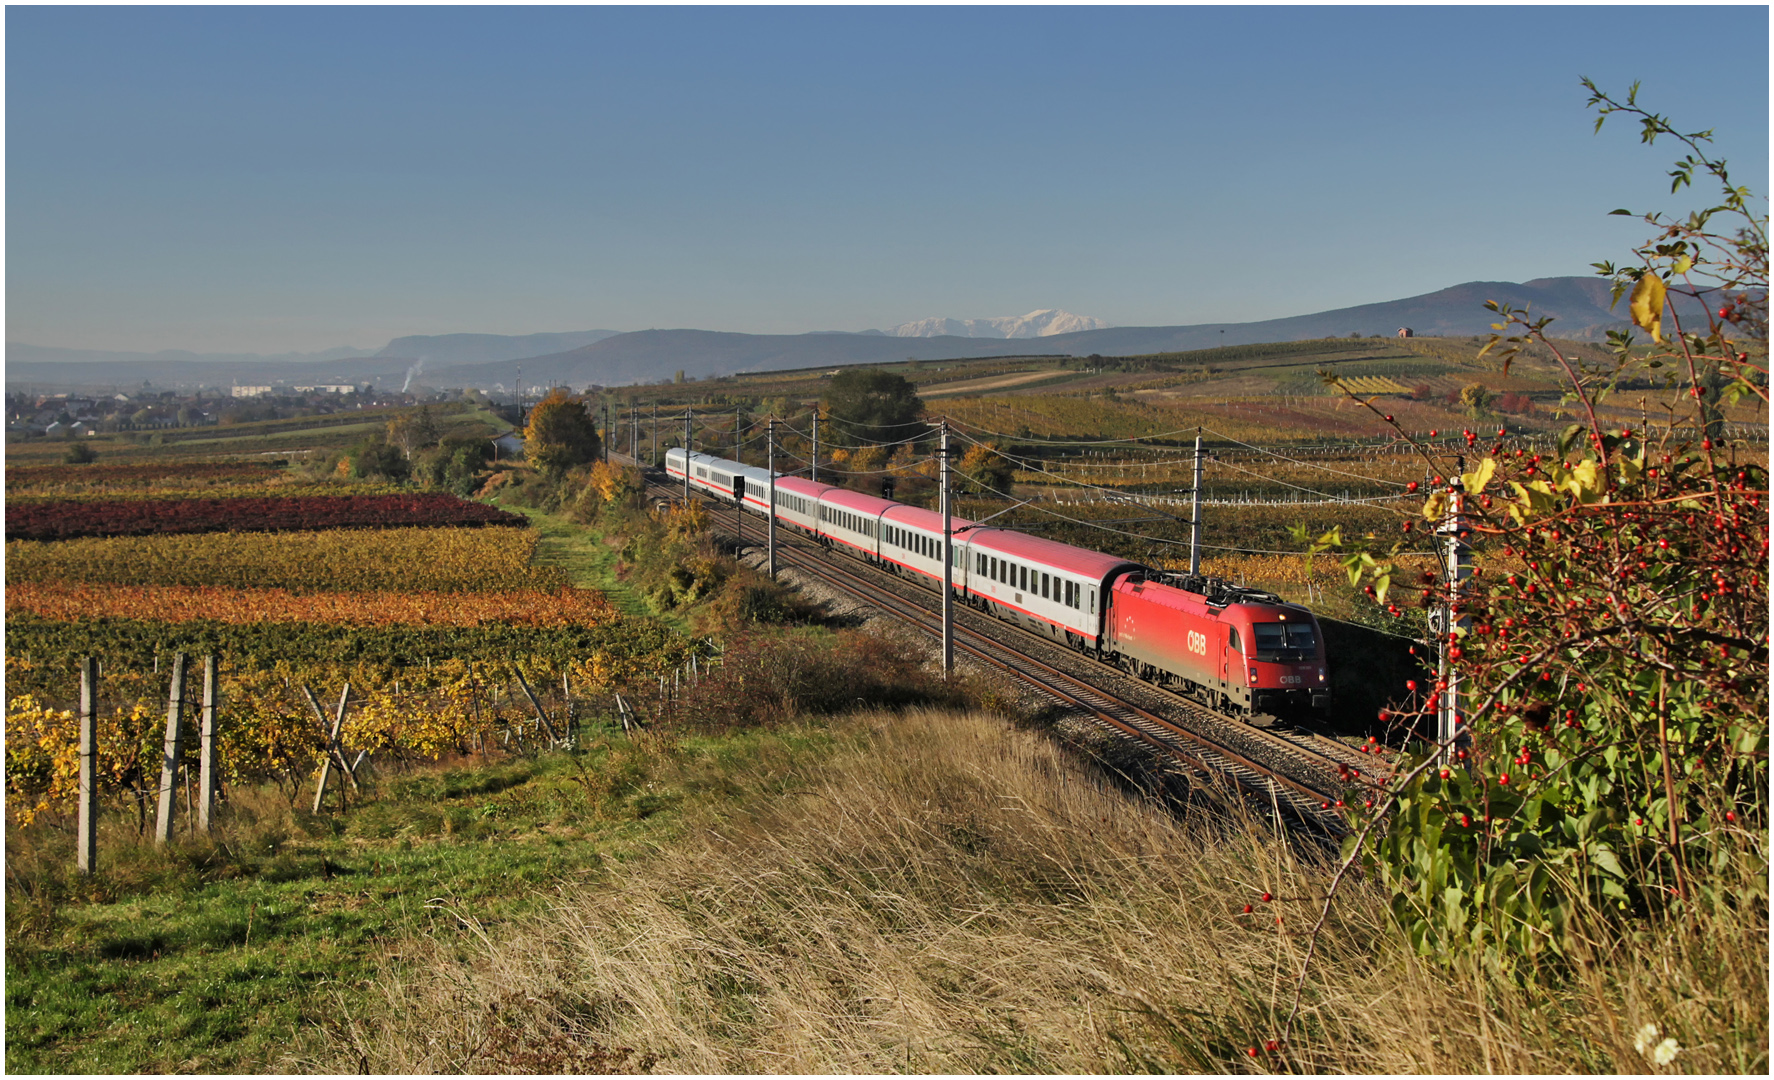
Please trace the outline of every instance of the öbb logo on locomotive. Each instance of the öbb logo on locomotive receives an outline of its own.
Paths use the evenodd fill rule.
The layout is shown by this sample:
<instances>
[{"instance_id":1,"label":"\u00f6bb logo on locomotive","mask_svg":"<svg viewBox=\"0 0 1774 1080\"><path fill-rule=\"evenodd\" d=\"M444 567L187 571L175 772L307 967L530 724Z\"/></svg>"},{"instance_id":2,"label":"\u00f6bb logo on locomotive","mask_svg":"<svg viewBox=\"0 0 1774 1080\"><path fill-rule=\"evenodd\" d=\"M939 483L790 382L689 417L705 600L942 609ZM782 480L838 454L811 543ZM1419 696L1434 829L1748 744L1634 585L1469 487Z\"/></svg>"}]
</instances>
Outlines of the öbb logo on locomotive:
<instances>
[{"instance_id":1,"label":"\u00f6bb logo on locomotive","mask_svg":"<svg viewBox=\"0 0 1774 1080\"><path fill-rule=\"evenodd\" d=\"M1164 571L1106 554L1003 528L952 518L952 581L956 600L1231 714L1278 713L1296 709L1328 710L1331 702L1322 633L1311 611L1276 596L1206 576ZM942 515L922 508L756 467L679 448L666 452L667 474L698 492L760 516L774 512L778 525L806 535L831 551L840 551L938 590L942 588Z\"/></svg>"}]
</instances>

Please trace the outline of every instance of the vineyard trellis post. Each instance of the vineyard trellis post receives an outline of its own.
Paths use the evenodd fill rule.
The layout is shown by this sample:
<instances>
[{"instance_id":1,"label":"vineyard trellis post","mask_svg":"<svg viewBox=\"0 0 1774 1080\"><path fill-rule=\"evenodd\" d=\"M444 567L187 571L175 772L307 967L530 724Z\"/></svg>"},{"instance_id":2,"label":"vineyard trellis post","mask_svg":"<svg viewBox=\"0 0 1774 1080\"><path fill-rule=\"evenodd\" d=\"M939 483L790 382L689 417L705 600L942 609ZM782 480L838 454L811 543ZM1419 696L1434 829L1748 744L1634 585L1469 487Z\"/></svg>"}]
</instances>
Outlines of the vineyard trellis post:
<instances>
[{"instance_id":1,"label":"vineyard trellis post","mask_svg":"<svg viewBox=\"0 0 1774 1080\"><path fill-rule=\"evenodd\" d=\"M80 725L76 868L80 874L93 874L96 868L97 763L97 716L98 678L96 657L86 656L79 661L80 679L79 721Z\"/></svg>"},{"instance_id":2,"label":"vineyard trellis post","mask_svg":"<svg viewBox=\"0 0 1774 1080\"><path fill-rule=\"evenodd\" d=\"M522 672L514 668L514 673L520 686L533 707L543 732L547 735L551 745L558 744L560 740L552 724L546 714L539 700L527 682Z\"/></svg>"},{"instance_id":3,"label":"vineyard trellis post","mask_svg":"<svg viewBox=\"0 0 1774 1080\"><path fill-rule=\"evenodd\" d=\"M332 766L335 760L352 784L356 787L356 782L345 762L339 744L339 738L347 708L351 683L346 682L342 689L340 699L327 738L326 754L323 759L313 806L313 813L320 813ZM304 683L302 690L325 731L326 719L324 711L310 689ZM340 798L341 810L345 809L346 799L344 784L340 784Z\"/></svg>"},{"instance_id":4,"label":"vineyard trellis post","mask_svg":"<svg viewBox=\"0 0 1774 1080\"><path fill-rule=\"evenodd\" d=\"M686 511L690 504L690 489L692 421L692 409L687 406L685 411L684 422L684 447L685 451L684 474L684 500Z\"/></svg>"},{"instance_id":5,"label":"vineyard trellis post","mask_svg":"<svg viewBox=\"0 0 1774 1080\"><path fill-rule=\"evenodd\" d=\"M155 838L155 845L162 846L171 841L176 810L177 782L182 757L185 680L188 657L184 652L176 652L173 660L158 798Z\"/></svg>"},{"instance_id":6,"label":"vineyard trellis post","mask_svg":"<svg viewBox=\"0 0 1774 1080\"><path fill-rule=\"evenodd\" d=\"M196 812L198 829L205 834L210 833L218 778L216 758L217 746L217 716L219 703L218 672L218 659L213 653L204 656L202 700L200 716L199 780Z\"/></svg>"}]
</instances>

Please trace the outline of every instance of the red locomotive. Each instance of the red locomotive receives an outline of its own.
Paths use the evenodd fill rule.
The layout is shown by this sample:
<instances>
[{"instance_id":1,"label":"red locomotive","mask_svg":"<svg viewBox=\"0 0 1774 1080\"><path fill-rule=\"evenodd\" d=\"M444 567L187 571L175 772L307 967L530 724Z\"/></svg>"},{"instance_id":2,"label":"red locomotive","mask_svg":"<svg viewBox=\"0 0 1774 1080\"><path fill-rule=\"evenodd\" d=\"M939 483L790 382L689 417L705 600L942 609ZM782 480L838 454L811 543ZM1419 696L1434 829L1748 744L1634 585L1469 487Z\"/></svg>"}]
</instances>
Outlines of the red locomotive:
<instances>
[{"instance_id":1,"label":"red locomotive","mask_svg":"<svg viewBox=\"0 0 1774 1080\"><path fill-rule=\"evenodd\" d=\"M1312 612L1274 596L1203 576L1144 570L1122 576L1112 588L1106 628L1106 657L1141 678L1175 688L1204 703L1227 711L1275 713L1292 708L1328 709L1331 697L1322 635Z\"/></svg>"}]
</instances>

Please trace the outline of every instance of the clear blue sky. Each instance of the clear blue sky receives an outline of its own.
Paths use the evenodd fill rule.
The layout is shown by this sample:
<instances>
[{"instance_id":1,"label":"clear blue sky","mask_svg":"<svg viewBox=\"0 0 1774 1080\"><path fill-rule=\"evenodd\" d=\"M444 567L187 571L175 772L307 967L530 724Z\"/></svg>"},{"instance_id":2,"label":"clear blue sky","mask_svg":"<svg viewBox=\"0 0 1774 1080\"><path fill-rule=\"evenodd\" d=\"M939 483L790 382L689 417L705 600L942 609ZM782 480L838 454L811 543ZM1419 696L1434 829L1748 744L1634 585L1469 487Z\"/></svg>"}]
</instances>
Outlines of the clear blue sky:
<instances>
[{"instance_id":1,"label":"clear blue sky","mask_svg":"<svg viewBox=\"0 0 1774 1080\"><path fill-rule=\"evenodd\" d=\"M1619 92L1642 78L1641 101L1687 128L1712 127L1741 184L1768 190L1768 11L1763 7L1574 8L182 8L12 7L7 10L7 339L80 348L268 352L379 345L396 334L686 327L776 333L879 327L933 315L979 318L1054 306L1126 326L1261 319L1413 295L1459 282L1587 273L1590 261L1623 257L1644 228L1607 210L1674 207L1664 175L1677 145L1640 146L1635 129L1617 121L1593 137L1579 75Z\"/></svg>"}]
</instances>

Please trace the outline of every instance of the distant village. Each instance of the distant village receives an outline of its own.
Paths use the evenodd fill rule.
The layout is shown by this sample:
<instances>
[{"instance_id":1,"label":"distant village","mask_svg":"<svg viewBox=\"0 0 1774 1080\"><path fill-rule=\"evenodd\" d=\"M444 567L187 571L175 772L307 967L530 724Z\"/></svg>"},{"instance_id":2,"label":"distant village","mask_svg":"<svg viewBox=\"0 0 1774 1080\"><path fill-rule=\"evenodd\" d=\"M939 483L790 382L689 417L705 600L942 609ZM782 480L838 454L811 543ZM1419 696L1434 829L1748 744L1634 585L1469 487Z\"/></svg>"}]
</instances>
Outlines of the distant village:
<instances>
[{"instance_id":1,"label":"distant village","mask_svg":"<svg viewBox=\"0 0 1774 1080\"><path fill-rule=\"evenodd\" d=\"M41 438L74 439L89 436L155 432L161 430L315 416L374 407L426 404L475 397L483 401L493 400L477 391L436 391L418 387L414 393L379 388L368 383L276 386L238 386L190 391L158 390L146 385L138 390L108 394L80 393L38 394L19 391L6 392L6 430L8 442Z\"/></svg>"}]
</instances>

